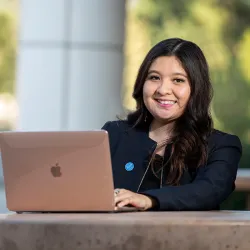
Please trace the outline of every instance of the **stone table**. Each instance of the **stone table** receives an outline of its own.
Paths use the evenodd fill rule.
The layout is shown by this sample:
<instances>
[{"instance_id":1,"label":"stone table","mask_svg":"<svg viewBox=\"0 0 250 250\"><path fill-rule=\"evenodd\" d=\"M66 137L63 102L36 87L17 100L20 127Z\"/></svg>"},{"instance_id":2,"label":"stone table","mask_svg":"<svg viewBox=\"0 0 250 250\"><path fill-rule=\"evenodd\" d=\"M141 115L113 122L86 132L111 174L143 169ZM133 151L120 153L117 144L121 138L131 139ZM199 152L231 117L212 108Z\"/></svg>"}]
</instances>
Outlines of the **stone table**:
<instances>
[{"instance_id":1,"label":"stone table","mask_svg":"<svg viewBox=\"0 0 250 250\"><path fill-rule=\"evenodd\" d=\"M250 250L250 211L212 211L210 212L153 212L109 213L100 213L58 214L10 214L0 215L0 250L71 250L89 249L93 250L97 249L102 250L126 250L130 249L143 250L211 250Z\"/></svg>"}]
</instances>

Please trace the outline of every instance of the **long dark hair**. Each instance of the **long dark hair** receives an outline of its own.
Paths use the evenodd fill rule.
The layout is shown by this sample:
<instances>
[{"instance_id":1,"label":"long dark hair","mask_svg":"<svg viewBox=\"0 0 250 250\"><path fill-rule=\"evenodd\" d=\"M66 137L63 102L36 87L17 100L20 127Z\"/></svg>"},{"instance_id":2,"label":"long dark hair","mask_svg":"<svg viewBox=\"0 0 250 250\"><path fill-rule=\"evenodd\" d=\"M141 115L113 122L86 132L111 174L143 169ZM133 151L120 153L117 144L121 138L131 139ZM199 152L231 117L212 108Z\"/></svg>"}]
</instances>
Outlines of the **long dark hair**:
<instances>
[{"instance_id":1,"label":"long dark hair","mask_svg":"<svg viewBox=\"0 0 250 250\"><path fill-rule=\"evenodd\" d=\"M206 163L207 157L207 140L212 130L213 124L210 112L210 105L213 94L212 86L210 81L208 64L202 51L195 43L177 38L170 38L162 41L155 45L147 54L140 67L134 86L133 97L136 101L136 111L129 114L127 118L129 122L133 123L133 127L149 126L153 119L152 115L148 111L143 101L143 87L150 67L156 58L163 56L176 56L180 61L188 76L190 84L191 92L190 98L183 114L175 123L172 151L170 165L170 170L167 179L167 183L171 185L178 185L181 177L186 165L196 168Z\"/></svg>"}]
</instances>

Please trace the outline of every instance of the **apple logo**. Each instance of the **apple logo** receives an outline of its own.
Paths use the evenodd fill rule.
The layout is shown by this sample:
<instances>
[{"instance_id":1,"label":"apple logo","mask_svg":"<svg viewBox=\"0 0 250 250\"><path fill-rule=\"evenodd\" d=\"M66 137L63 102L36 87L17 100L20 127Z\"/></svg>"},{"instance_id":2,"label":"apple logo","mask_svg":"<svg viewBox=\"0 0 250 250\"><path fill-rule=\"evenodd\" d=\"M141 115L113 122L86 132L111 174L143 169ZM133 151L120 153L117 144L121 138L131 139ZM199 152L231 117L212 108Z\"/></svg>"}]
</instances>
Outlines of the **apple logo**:
<instances>
[{"instance_id":1,"label":"apple logo","mask_svg":"<svg viewBox=\"0 0 250 250\"><path fill-rule=\"evenodd\" d=\"M55 177L60 177L62 175L61 170L61 168L57 162L54 167L53 165L51 168L51 172L54 178Z\"/></svg>"}]
</instances>

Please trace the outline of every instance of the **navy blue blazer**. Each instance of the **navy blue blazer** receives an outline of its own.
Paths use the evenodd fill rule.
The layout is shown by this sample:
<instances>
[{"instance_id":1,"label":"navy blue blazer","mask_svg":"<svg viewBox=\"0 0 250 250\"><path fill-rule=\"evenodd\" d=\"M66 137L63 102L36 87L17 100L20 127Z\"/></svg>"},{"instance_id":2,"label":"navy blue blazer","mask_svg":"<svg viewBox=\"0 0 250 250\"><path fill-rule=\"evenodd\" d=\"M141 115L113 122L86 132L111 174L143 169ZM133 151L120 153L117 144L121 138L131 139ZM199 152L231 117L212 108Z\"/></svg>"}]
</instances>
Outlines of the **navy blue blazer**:
<instances>
[{"instance_id":1,"label":"navy blue blazer","mask_svg":"<svg viewBox=\"0 0 250 250\"><path fill-rule=\"evenodd\" d=\"M112 164L114 183L115 188L123 188L135 192L142 193L154 198L158 203L157 210L177 211L214 210L218 209L220 204L234 191L235 187L234 183L236 178L239 163L242 153L242 146L239 137L215 130L211 135L208 141L208 159L207 164L198 168L191 168L187 165L187 170L183 173L179 186L170 186L165 184L160 188L152 188L151 186L141 182L148 165L150 157L156 147L156 142L149 138L148 134L148 130L134 128L125 121L109 121L101 128L108 132L109 136ZM129 162L133 163L134 167L132 171L128 171L124 166ZM143 188L138 190L140 183ZM165 150L166 155L169 150Z\"/></svg>"}]
</instances>

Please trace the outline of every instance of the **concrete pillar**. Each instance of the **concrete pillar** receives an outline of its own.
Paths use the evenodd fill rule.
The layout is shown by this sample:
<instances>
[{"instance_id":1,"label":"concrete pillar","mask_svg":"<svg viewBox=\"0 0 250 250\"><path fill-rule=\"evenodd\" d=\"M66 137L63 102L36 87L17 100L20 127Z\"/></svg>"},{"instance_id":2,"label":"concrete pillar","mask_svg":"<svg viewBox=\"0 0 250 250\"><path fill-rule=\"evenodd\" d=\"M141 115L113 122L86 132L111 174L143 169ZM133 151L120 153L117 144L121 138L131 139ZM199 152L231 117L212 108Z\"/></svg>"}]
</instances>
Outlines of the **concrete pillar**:
<instances>
[{"instance_id":1,"label":"concrete pillar","mask_svg":"<svg viewBox=\"0 0 250 250\"><path fill-rule=\"evenodd\" d=\"M22 0L20 4L21 17L20 22L19 44L17 62L17 87L16 91L19 110L18 130L69 130L98 129L108 120L116 119L116 115L122 114L121 89L123 65L124 24L125 14L125 0Z\"/></svg>"}]
</instances>

